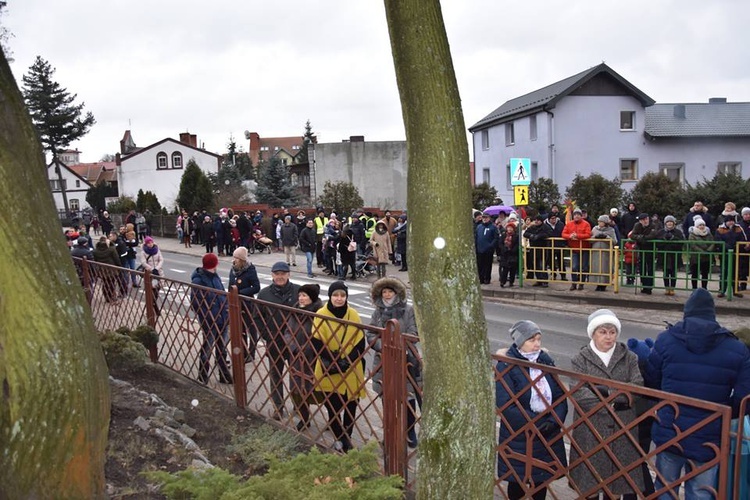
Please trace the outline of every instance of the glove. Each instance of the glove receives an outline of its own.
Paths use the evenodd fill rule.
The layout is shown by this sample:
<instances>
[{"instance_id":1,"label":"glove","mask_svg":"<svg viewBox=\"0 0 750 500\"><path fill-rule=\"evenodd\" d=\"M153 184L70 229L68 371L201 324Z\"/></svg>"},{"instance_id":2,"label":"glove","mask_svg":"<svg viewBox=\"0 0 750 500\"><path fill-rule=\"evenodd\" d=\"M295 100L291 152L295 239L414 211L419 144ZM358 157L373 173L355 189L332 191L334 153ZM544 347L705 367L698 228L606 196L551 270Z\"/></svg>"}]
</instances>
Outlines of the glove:
<instances>
[{"instance_id":1,"label":"glove","mask_svg":"<svg viewBox=\"0 0 750 500\"><path fill-rule=\"evenodd\" d=\"M602 239L606 238L606 235L602 234L598 234L594 237L597 239Z\"/></svg>"},{"instance_id":2,"label":"glove","mask_svg":"<svg viewBox=\"0 0 750 500\"><path fill-rule=\"evenodd\" d=\"M607 386L601 385L596 385L595 388L600 393L602 397L606 397L605 398L609 396L609 389Z\"/></svg>"},{"instance_id":3,"label":"glove","mask_svg":"<svg viewBox=\"0 0 750 500\"><path fill-rule=\"evenodd\" d=\"M616 402L613 404L613 408L616 412L623 411L630 409L630 404L626 402Z\"/></svg>"},{"instance_id":4,"label":"glove","mask_svg":"<svg viewBox=\"0 0 750 500\"><path fill-rule=\"evenodd\" d=\"M538 425L539 432L545 437L548 437L555 433L559 428L555 422L548 420Z\"/></svg>"}]
</instances>

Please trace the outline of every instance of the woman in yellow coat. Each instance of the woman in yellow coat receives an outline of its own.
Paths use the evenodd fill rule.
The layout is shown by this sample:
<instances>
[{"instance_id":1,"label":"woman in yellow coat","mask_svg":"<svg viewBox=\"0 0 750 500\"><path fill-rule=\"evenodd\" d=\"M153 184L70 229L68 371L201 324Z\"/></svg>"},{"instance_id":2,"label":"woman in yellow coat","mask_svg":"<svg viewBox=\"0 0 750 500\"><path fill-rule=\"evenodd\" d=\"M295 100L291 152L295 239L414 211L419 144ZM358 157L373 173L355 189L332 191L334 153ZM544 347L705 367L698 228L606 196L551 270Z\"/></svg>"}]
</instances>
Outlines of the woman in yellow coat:
<instances>
[{"instance_id":1,"label":"woman in yellow coat","mask_svg":"<svg viewBox=\"0 0 750 500\"><path fill-rule=\"evenodd\" d=\"M364 373L365 363L362 357L366 346L366 340L363 330L353 325L346 325L333 320L335 318L359 324L361 320L357 312L347 304L348 288L341 280L330 284L328 291L329 301L318 311L318 315L327 316L332 320L315 317L313 324L313 343L315 350L319 355L315 365L316 390L324 393L326 397L325 404L328 414L330 428L336 439L333 449L346 452L352 448L351 437L359 401L366 394Z\"/></svg>"}]
</instances>

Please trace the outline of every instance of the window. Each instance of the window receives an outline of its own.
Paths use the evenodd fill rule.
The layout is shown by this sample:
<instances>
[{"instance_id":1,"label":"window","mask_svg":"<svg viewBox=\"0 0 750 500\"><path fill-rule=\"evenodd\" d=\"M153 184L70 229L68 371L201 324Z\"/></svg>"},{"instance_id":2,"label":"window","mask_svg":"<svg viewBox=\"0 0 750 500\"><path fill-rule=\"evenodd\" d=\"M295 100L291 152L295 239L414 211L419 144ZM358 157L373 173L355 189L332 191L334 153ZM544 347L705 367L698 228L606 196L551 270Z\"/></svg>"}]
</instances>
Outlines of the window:
<instances>
[{"instance_id":1,"label":"window","mask_svg":"<svg viewBox=\"0 0 750 500\"><path fill-rule=\"evenodd\" d=\"M489 186L490 182L490 170L489 168L485 168L482 172L482 182L488 184Z\"/></svg>"},{"instance_id":2,"label":"window","mask_svg":"<svg viewBox=\"0 0 750 500\"><path fill-rule=\"evenodd\" d=\"M286 158L282 158L280 161L283 166L287 166L288 164L288 159Z\"/></svg>"},{"instance_id":3,"label":"window","mask_svg":"<svg viewBox=\"0 0 750 500\"><path fill-rule=\"evenodd\" d=\"M534 182L538 180L538 163L532 161L531 163L531 167L530 180Z\"/></svg>"},{"instance_id":4,"label":"window","mask_svg":"<svg viewBox=\"0 0 750 500\"><path fill-rule=\"evenodd\" d=\"M489 131L485 129L481 131L481 135L482 147L483 150L487 150L490 148L489 141Z\"/></svg>"},{"instance_id":5,"label":"window","mask_svg":"<svg viewBox=\"0 0 750 500\"><path fill-rule=\"evenodd\" d=\"M505 132L506 146L515 145L514 124L512 123L506 123L505 126Z\"/></svg>"},{"instance_id":6,"label":"window","mask_svg":"<svg viewBox=\"0 0 750 500\"><path fill-rule=\"evenodd\" d=\"M292 186L298 186L299 182L299 178L298 174L294 173L290 175L290 182Z\"/></svg>"},{"instance_id":7,"label":"window","mask_svg":"<svg viewBox=\"0 0 750 500\"><path fill-rule=\"evenodd\" d=\"M78 199L70 199L69 202L69 206L71 211L76 211L80 210L80 203Z\"/></svg>"},{"instance_id":8,"label":"window","mask_svg":"<svg viewBox=\"0 0 750 500\"><path fill-rule=\"evenodd\" d=\"M633 181L637 180L637 159L620 159L620 179L623 181Z\"/></svg>"},{"instance_id":9,"label":"window","mask_svg":"<svg viewBox=\"0 0 750 500\"><path fill-rule=\"evenodd\" d=\"M667 176L670 180L677 181L684 184L684 163L665 163L659 165L659 169L660 173Z\"/></svg>"},{"instance_id":10,"label":"window","mask_svg":"<svg viewBox=\"0 0 750 500\"><path fill-rule=\"evenodd\" d=\"M509 161L506 165L506 189L509 190L513 190L513 187L511 183L512 177L511 167Z\"/></svg>"},{"instance_id":11,"label":"window","mask_svg":"<svg viewBox=\"0 0 750 500\"><path fill-rule=\"evenodd\" d=\"M723 174L730 174L741 175L741 162L718 162L717 172Z\"/></svg>"},{"instance_id":12,"label":"window","mask_svg":"<svg viewBox=\"0 0 750 500\"><path fill-rule=\"evenodd\" d=\"M302 181L302 186L304 186L306 187L310 186L310 176L306 174L303 174L300 176Z\"/></svg>"},{"instance_id":13,"label":"window","mask_svg":"<svg viewBox=\"0 0 750 500\"><path fill-rule=\"evenodd\" d=\"M293 150L297 150L301 149L301 146L297 145L293 145L292 148Z\"/></svg>"},{"instance_id":14,"label":"window","mask_svg":"<svg viewBox=\"0 0 750 500\"><path fill-rule=\"evenodd\" d=\"M172 168L177 169L181 169L183 165L182 158L182 154L179 152L173 152L172 155Z\"/></svg>"},{"instance_id":15,"label":"window","mask_svg":"<svg viewBox=\"0 0 750 500\"><path fill-rule=\"evenodd\" d=\"M537 115L533 115L529 117L530 133L530 140L532 141L536 141L538 137L537 132Z\"/></svg>"},{"instance_id":16,"label":"window","mask_svg":"<svg viewBox=\"0 0 750 500\"><path fill-rule=\"evenodd\" d=\"M80 188L80 180L76 180L75 182L76 184L76 188Z\"/></svg>"},{"instance_id":17,"label":"window","mask_svg":"<svg viewBox=\"0 0 750 500\"><path fill-rule=\"evenodd\" d=\"M157 161L157 169L164 169L168 168L168 161L167 154L163 152L159 152L156 157Z\"/></svg>"},{"instance_id":18,"label":"window","mask_svg":"<svg viewBox=\"0 0 750 500\"><path fill-rule=\"evenodd\" d=\"M632 131L635 130L635 111L620 111L620 130L628 130Z\"/></svg>"},{"instance_id":19,"label":"window","mask_svg":"<svg viewBox=\"0 0 750 500\"><path fill-rule=\"evenodd\" d=\"M278 151L279 149L278 145L277 147L276 145L274 148L274 151Z\"/></svg>"},{"instance_id":20,"label":"window","mask_svg":"<svg viewBox=\"0 0 750 500\"><path fill-rule=\"evenodd\" d=\"M260 149L260 151L268 151L269 149L269 147L267 146L261 146Z\"/></svg>"},{"instance_id":21,"label":"window","mask_svg":"<svg viewBox=\"0 0 750 500\"><path fill-rule=\"evenodd\" d=\"M51 179L49 180L52 191L61 191L60 183L59 179ZM67 181L63 178L62 184L65 188L66 190L67 188Z\"/></svg>"}]
</instances>

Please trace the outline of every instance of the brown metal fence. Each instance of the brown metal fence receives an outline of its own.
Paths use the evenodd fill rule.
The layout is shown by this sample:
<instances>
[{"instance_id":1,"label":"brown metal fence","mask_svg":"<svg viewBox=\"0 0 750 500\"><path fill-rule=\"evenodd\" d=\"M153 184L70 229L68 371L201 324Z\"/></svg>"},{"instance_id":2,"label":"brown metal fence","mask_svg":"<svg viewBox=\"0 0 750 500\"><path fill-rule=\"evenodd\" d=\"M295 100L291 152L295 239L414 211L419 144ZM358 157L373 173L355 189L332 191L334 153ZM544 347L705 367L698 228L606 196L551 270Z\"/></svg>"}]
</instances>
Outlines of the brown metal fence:
<instances>
[{"instance_id":1,"label":"brown metal fence","mask_svg":"<svg viewBox=\"0 0 750 500\"><path fill-rule=\"evenodd\" d=\"M150 352L151 359L234 400L238 406L267 417L321 445L332 447L349 437L354 448L374 439L381 444L384 473L403 475L409 488L415 487L416 449L406 446L410 429L419 427L422 395L420 357L417 337L400 333L397 320L378 328L239 296L235 287L225 292L109 265L74 259L98 330L151 325L159 334L159 345ZM507 402L497 408L498 425L506 430L497 446L497 461L510 466L496 480L495 496L506 498L504 483L509 479L522 485L528 497L548 486L550 498L575 498L603 494L617 497L612 489L631 488L639 497L655 498L660 494L676 494L681 483L718 464L720 473L715 498L728 498L728 484L745 481L747 464L741 458L742 447L737 445L731 469L729 459L732 442L743 443L743 425L738 432L730 432L731 411L729 407L496 355L492 359L503 362L495 372L496 390L507 391ZM656 455L708 427L720 425L721 443L705 445L715 451L713 458L670 485L653 467ZM672 441L656 448L650 440L650 427L657 410L671 407L676 413L686 408L701 408L704 417L689 429L679 430ZM564 390L543 413L526 412L521 401L539 379L549 374ZM652 494L642 490L638 477L644 473L667 484ZM515 391L507 384L507 375L518 367L528 383L522 391ZM647 406L631 419L624 420L614 401L627 401L630 407ZM550 411L559 430L551 433L539 429L539 421ZM585 487L575 480L577 467L596 480L594 487ZM534 448L550 452L551 460L536 459ZM605 473L595 464L605 459L613 467ZM562 461L553 452L561 443L565 448ZM533 474L543 469L545 480L535 482ZM542 372L532 380L528 367L538 368ZM579 440L583 433L590 437L584 445ZM565 405L560 417L554 410ZM320 332L329 332L327 343ZM630 454L619 453L624 446Z\"/></svg>"}]
</instances>

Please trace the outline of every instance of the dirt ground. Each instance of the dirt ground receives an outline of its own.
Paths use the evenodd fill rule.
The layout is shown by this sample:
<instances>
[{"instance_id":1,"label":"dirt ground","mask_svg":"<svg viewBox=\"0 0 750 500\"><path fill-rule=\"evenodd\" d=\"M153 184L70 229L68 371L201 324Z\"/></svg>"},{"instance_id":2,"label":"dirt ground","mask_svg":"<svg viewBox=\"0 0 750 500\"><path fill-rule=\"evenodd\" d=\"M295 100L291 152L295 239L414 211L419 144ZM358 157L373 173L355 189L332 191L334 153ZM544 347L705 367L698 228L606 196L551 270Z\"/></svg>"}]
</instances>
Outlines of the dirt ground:
<instances>
[{"instance_id":1,"label":"dirt ground","mask_svg":"<svg viewBox=\"0 0 750 500\"><path fill-rule=\"evenodd\" d=\"M213 464L238 475L247 475L245 466L239 457L228 452L227 447L235 436L266 422L240 409L230 400L217 395L198 384L187 380L165 368L150 364L135 371L126 372L120 371L111 373L112 377L128 382L142 391L156 395L168 405L183 411L185 415L184 423L197 431L193 439L207 459ZM137 499L164 498L149 486L140 472L158 470L173 472L186 469L195 457L182 446L173 446L154 434L153 429L145 431L134 424L136 418L153 416L156 409L149 399L111 383L112 404L107 463L105 470L108 491L112 499ZM190 404L194 400L198 401L197 407Z\"/></svg>"}]
</instances>

